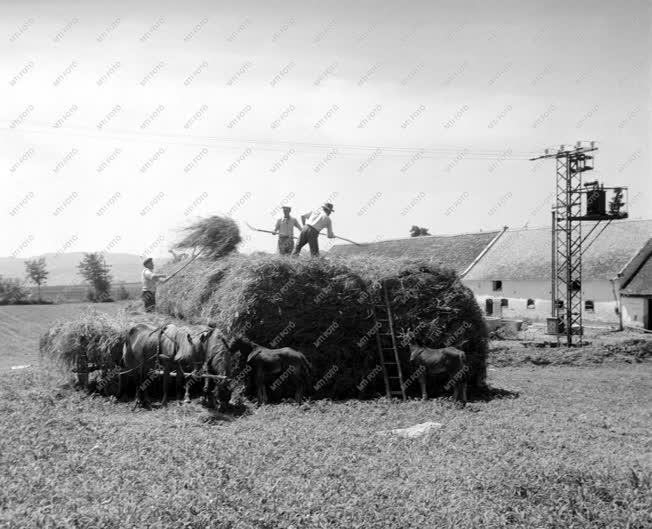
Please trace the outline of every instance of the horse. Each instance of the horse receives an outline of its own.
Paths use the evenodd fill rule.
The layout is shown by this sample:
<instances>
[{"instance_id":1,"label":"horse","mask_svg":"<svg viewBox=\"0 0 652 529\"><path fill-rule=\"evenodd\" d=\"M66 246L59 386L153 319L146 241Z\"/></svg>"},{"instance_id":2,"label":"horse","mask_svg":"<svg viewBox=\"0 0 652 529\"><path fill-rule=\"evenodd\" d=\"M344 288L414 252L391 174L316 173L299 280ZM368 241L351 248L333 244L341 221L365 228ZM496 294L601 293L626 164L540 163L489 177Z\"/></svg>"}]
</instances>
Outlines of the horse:
<instances>
[{"instance_id":1,"label":"horse","mask_svg":"<svg viewBox=\"0 0 652 529\"><path fill-rule=\"evenodd\" d=\"M461 401L462 405L465 405L467 400L466 389L467 385L466 380L466 375L468 371L468 367L466 363L466 356L464 352L454 347L448 347L437 349L428 348L412 343L410 346L410 362L415 368L415 373L418 373L423 401L428 398L426 383L428 375L448 374L449 382L443 387L448 390L452 384L454 388L454 399Z\"/></svg>"},{"instance_id":2,"label":"horse","mask_svg":"<svg viewBox=\"0 0 652 529\"><path fill-rule=\"evenodd\" d=\"M150 407L147 389L156 376L152 371L160 365L163 370L163 396L162 405L167 405L168 397L167 387L169 374L174 368L176 372L177 391L181 385L184 377L184 368L193 366L193 373L199 371L204 362L202 343L206 340L206 334L202 333L197 341L188 333L183 331L173 324L167 324L161 327L153 327L147 324L140 323L129 329L123 346L122 365L128 370L136 372L137 381L136 406ZM192 381L192 377L186 384L184 402L189 402L189 392Z\"/></svg>"},{"instance_id":3,"label":"horse","mask_svg":"<svg viewBox=\"0 0 652 529\"><path fill-rule=\"evenodd\" d=\"M205 378L203 388L203 401L206 406L210 408L215 408L215 395L219 403L219 407L221 411L227 406L231 398L232 393L230 383L232 368L231 352L228 344L220 332L212 326L206 333L206 338L203 342L202 346L204 350L205 357L204 372L211 376Z\"/></svg>"},{"instance_id":4,"label":"horse","mask_svg":"<svg viewBox=\"0 0 652 529\"><path fill-rule=\"evenodd\" d=\"M301 403L305 389L312 372L312 368L304 354L289 347L274 349L264 347L243 337L239 337L232 342L229 348L231 353L238 351L242 354L247 356L246 364L251 370L259 404L267 404L269 399L267 389L268 384L273 391L285 381L290 380L295 386L295 402Z\"/></svg>"}]
</instances>

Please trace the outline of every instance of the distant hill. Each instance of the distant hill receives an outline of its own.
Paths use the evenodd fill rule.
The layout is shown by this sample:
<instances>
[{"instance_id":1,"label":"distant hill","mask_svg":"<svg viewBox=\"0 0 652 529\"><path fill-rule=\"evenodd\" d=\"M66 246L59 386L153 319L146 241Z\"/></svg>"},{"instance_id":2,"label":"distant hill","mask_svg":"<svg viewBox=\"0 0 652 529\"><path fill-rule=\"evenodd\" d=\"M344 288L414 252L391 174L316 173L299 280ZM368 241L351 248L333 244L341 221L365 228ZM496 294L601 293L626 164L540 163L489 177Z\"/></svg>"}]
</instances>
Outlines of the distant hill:
<instances>
[{"instance_id":1,"label":"distant hill","mask_svg":"<svg viewBox=\"0 0 652 529\"><path fill-rule=\"evenodd\" d=\"M77 267L83 256L83 252L73 252L61 254L48 253L38 257L45 257L47 268L50 273L47 284L52 285L73 285L80 284L84 281L79 274ZM142 258L136 254L116 253L106 253L105 258L107 264L111 266L111 273L115 282L135 283L141 281ZM25 279L25 258L0 257L0 276ZM155 259L155 264L159 267L170 261L167 259Z\"/></svg>"}]
</instances>

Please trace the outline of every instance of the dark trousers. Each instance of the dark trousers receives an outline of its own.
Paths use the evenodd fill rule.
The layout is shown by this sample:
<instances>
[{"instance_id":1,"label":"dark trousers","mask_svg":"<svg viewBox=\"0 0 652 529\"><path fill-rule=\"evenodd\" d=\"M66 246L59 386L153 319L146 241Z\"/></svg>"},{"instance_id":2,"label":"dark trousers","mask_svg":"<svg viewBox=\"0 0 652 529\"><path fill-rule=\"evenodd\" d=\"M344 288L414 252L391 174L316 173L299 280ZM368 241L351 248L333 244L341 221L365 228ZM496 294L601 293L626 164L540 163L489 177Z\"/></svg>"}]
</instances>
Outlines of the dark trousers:
<instances>
[{"instance_id":1,"label":"dark trousers","mask_svg":"<svg viewBox=\"0 0 652 529\"><path fill-rule=\"evenodd\" d=\"M298 255L303 247L307 244L309 245L311 256L319 256L319 251L318 238L319 232L311 226L305 225L302 230L297 244L294 251L294 255Z\"/></svg>"},{"instance_id":2,"label":"dark trousers","mask_svg":"<svg viewBox=\"0 0 652 529\"><path fill-rule=\"evenodd\" d=\"M143 291L141 296L144 304L145 312L153 312L155 307L155 294L150 291Z\"/></svg>"},{"instance_id":3,"label":"dark trousers","mask_svg":"<svg viewBox=\"0 0 652 529\"><path fill-rule=\"evenodd\" d=\"M278 250L280 255L287 255L291 254L294 248L294 240L292 237L284 236L279 236L278 241Z\"/></svg>"}]
</instances>

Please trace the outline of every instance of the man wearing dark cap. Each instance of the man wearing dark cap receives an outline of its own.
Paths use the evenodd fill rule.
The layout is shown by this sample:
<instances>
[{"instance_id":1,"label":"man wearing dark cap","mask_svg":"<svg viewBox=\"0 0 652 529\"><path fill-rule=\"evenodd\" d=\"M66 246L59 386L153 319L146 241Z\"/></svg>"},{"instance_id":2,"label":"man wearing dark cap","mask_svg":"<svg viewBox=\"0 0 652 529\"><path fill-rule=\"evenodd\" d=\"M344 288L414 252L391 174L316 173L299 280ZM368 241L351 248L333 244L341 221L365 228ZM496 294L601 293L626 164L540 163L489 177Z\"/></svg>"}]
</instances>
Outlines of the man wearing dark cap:
<instances>
[{"instance_id":1,"label":"man wearing dark cap","mask_svg":"<svg viewBox=\"0 0 652 529\"><path fill-rule=\"evenodd\" d=\"M324 203L321 207L301 217L304 224L298 243L294 251L294 255L298 255L303 247L308 244L312 256L319 256L319 252L318 237L320 232L323 228L327 228L327 234L328 238L334 238L335 236L332 230L332 222L330 218L331 213L334 211L333 204L329 203Z\"/></svg>"},{"instance_id":2,"label":"man wearing dark cap","mask_svg":"<svg viewBox=\"0 0 652 529\"><path fill-rule=\"evenodd\" d=\"M302 228L297 219L290 215L291 207L287 206L282 206L283 217L277 220L273 233L278 234L278 250L280 255L287 255L291 254L294 247L294 230L295 226L300 232Z\"/></svg>"},{"instance_id":3,"label":"man wearing dark cap","mask_svg":"<svg viewBox=\"0 0 652 529\"><path fill-rule=\"evenodd\" d=\"M148 258L143 262L144 268L142 274L142 298L146 312L153 312L155 307L155 295L157 283L164 283L168 280L165 274L156 274L153 272L154 268L154 264L152 258Z\"/></svg>"}]
</instances>

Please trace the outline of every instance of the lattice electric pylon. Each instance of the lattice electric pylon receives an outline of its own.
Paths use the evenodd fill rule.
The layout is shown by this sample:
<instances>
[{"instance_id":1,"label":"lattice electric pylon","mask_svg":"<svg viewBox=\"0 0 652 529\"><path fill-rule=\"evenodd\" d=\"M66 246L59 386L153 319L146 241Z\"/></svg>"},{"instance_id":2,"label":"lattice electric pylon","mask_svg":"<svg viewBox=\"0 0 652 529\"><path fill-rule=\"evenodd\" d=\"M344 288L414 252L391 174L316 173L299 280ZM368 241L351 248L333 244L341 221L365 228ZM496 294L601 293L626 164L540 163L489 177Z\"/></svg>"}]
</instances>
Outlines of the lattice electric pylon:
<instances>
[{"instance_id":1,"label":"lattice electric pylon","mask_svg":"<svg viewBox=\"0 0 652 529\"><path fill-rule=\"evenodd\" d=\"M556 210L556 224L555 228L556 248L556 313L558 322L564 322L560 330L566 334L568 347L573 344L573 336L578 335L580 340L583 334L582 319L582 193L582 173L593 169L592 162L594 158L586 153L595 149L578 149L571 151L563 151L557 155Z\"/></svg>"},{"instance_id":2,"label":"lattice electric pylon","mask_svg":"<svg viewBox=\"0 0 652 529\"><path fill-rule=\"evenodd\" d=\"M598 185L597 181L585 184L592 189L582 189L582 173L593 170L593 157L590 153L597 150L593 142L586 148L579 141L573 149L565 149L563 144L556 153L548 153L532 159L556 158L556 200L553 212L553 260L552 293L553 313L556 318L556 332L558 341L565 334L568 347L573 345L575 336L579 337L578 344L582 343L583 330L582 321L582 254L592 244L613 220L626 219L628 215L624 208L623 193L627 192L627 187L607 188ZM610 205L609 213L604 209L606 190L613 190L615 194ZM582 221L592 221L593 225L585 236L582 235ZM607 222L596 232L603 221ZM586 204L586 212L581 211ZM593 234L593 238L584 244Z\"/></svg>"}]
</instances>

